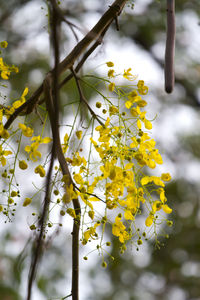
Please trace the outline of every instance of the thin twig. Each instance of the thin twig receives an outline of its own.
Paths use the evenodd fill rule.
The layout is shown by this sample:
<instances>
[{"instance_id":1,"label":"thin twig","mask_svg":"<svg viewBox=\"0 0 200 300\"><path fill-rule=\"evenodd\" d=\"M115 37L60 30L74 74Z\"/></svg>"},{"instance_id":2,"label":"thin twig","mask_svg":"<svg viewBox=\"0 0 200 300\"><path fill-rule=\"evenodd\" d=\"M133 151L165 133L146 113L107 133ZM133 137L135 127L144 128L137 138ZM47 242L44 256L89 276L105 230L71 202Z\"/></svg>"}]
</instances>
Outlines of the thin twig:
<instances>
[{"instance_id":1,"label":"thin twig","mask_svg":"<svg viewBox=\"0 0 200 300\"><path fill-rule=\"evenodd\" d=\"M60 19L62 21L66 23L69 27L74 35L75 38L78 43L78 37L74 29L75 28L82 32L81 28L78 27L78 26L67 20L63 14L62 10L59 7L54 0L52 3L53 6L55 11L56 11L57 15Z\"/></svg>"},{"instance_id":2,"label":"thin twig","mask_svg":"<svg viewBox=\"0 0 200 300\"><path fill-rule=\"evenodd\" d=\"M97 120L99 123L100 124L103 126L104 126L103 122L101 121L97 115L92 109L88 103L82 91L80 84L79 79L74 70L73 69L72 67L71 69L72 73L75 79L77 86L80 98L80 102L83 102L87 107L91 114L93 118Z\"/></svg>"},{"instance_id":3,"label":"thin twig","mask_svg":"<svg viewBox=\"0 0 200 300\"><path fill-rule=\"evenodd\" d=\"M87 192L84 192L84 194L86 194L90 196L92 196L100 200L101 202L106 203L105 201L95 194ZM74 184L75 188L76 189L80 192L82 191Z\"/></svg>"}]
</instances>

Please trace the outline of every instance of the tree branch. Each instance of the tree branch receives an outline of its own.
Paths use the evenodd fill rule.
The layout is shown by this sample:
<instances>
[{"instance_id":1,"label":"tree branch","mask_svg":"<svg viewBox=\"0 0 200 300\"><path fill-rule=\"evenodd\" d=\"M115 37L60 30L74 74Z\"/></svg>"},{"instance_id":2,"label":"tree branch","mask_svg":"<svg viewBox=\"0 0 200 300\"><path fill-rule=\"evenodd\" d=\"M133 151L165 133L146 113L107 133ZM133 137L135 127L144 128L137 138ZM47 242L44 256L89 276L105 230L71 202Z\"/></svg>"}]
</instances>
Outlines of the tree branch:
<instances>
[{"instance_id":1,"label":"tree branch","mask_svg":"<svg viewBox=\"0 0 200 300\"><path fill-rule=\"evenodd\" d=\"M116 17L119 16L125 4L129 0L115 0L113 3L100 19L97 23L89 32L59 64L58 67L58 75L71 68L76 60L83 54L87 47L94 41L98 41L98 39L104 31L106 31ZM25 110L26 114L32 112L34 106L38 104L40 95L42 94L44 88L43 83L41 85L29 99L12 114L4 126L7 130L9 127L20 113ZM49 72L50 74L53 70Z\"/></svg>"},{"instance_id":2,"label":"tree branch","mask_svg":"<svg viewBox=\"0 0 200 300\"><path fill-rule=\"evenodd\" d=\"M54 123L51 122L53 135L53 142L51 156L50 164L47 176L46 185L44 204L41 217L39 227L40 225L40 233L36 241L36 248L32 258L32 263L30 268L30 272L28 284L28 289L27 300L31 299L33 281L36 274L37 268L38 263L41 255L42 241L45 229L45 225L47 216L49 211L50 199L50 187L54 161L56 154L56 149L58 138L59 138L57 129L58 127L59 103L58 75L59 53L59 43L58 20L55 9L52 4L52 12L50 17L52 17L52 36L54 55L55 65L52 76L47 76L44 82L45 94L47 99L47 103L51 102L50 106L54 111ZM52 120L53 116L52 115L52 110L50 110L50 119ZM52 3L54 0L51 0Z\"/></svg>"}]
</instances>

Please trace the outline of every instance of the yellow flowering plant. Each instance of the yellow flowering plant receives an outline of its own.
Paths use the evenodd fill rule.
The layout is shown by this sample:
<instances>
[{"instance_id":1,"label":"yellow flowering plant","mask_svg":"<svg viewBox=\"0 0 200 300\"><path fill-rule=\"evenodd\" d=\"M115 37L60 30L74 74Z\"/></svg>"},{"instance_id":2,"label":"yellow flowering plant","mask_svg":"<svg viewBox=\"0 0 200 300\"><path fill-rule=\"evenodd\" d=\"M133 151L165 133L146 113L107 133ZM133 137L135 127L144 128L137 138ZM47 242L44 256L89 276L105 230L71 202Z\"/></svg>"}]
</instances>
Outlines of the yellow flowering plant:
<instances>
[{"instance_id":1,"label":"yellow flowering plant","mask_svg":"<svg viewBox=\"0 0 200 300\"><path fill-rule=\"evenodd\" d=\"M124 252L125 244L129 241L133 242L137 247L143 243L142 239L146 240L150 238L154 235L156 242L156 247L161 247L157 236L164 234L157 228L164 222L168 223L166 214L170 214L172 210L167 204L167 199L165 195L165 182L170 181L171 177L169 173L164 173L159 176L148 176L149 172L163 163L162 157L157 148L155 140L151 136L152 122L146 117L147 111L143 108L147 106L147 100L142 99L148 92L148 88L142 80L136 81L136 76L131 73L131 67L121 75L131 84L127 87L123 89L114 82L115 76L115 71L111 68L112 74L108 71L108 79L104 80L107 84L108 96L102 96L102 102L96 102L96 108L101 109L104 117L96 127L94 122L98 123L98 119L93 122L90 140L91 144L87 160L87 165L82 163L80 158L78 163L75 163L75 157L71 158L67 157L68 162L72 166L80 166L73 177L75 182L77 193L85 204L82 226L82 244L86 245L88 241L97 240L98 249L102 254L103 250L103 240L102 236L106 226L112 226L112 234L118 238L121 244L121 252ZM89 216L91 225L84 225L86 216ZM140 219L141 225L141 216L144 217L143 226L138 225L137 219ZM99 217L98 207L102 206L103 214ZM106 63L109 68L114 66L113 62ZM83 144L85 138L89 140L88 136L81 140ZM75 155L80 156L77 150ZM114 88L110 89L111 83Z\"/></svg>"},{"instance_id":2,"label":"yellow flowering plant","mask_svg":"<svg viewBox=\"0 0 200 300\"><path fill-rule=\"evenodd\" d=\"M62 298L70 297L74 300L78 300L79 252L80 243L85 249L90 242L102 257L102 267L106 269L107 263L104 256L108 254L107 247L112 246L105 231L109 228L118 243L120 252L124 253L128 243L132 243L138 251L145 240L155 238L156 247L160 248L159 236L165 235L164 225L172 226L172 221L168 220L168 215L173 211L167 203L165 184L171 180L169 172L159 173L157 166L163 164L163 160L152 134L153 120L149 119L148 104L148 88L143 80L139 80L130 67L119 74L111 60L103 64L105 77L99 77L93 74L78 76L80 70L87 59L101 43L110 25L114 22L119 30L118 20L127 0L115 0L95 25L75 46L69 54L60 60L61 41L59 37L60 24L66 19L59 6L60 1L47 1L49 24L49 31L51 35L54 66L45 76L39 87L33 93L26 85L17 98L12 99L12 92L7 96L0 95L4 102L0 104L0 160L1 186L0 213L6 221L12 222L16 209L22 209L28 216L27 227L34 238L34 243L28 279L27 300L31 299L32 288L41 254L45 248L44 244L60 232L59 228L65 223L73 222L72 237L72 293ZM74 97L79 97L73 102L64 104L74 116L61 123L60 118L61 111L60 90L73 78ZM0 59L0 88L6 88L6 83L14 73L18 73L18 68L7 64L2 56ZM96 96L95 102L85 96L83 86L92 89L92 95ZM75 32L80 28L67 21L76 39L79 39ZM3 40L0 44L2 54L9 44ZM83 259L87 260L89 255L84 255ZM62 136L60 136L62 126Z\"/></svg>"},{"instance_id":3,"label":"yellow flowering plant","mask_svg":"<svg viewBox=\"0 0 200 300\"><path fill-rule=\"evenodd\" d=\"M114 69L114 62L106 62L108 68L107 77L103 79L106 85L107 92L106 96L97 91L102 99L96 102L96 112L93 111L93 116L87 129L75 130L77 116L79 112L79 107L70 132L66 132L62 146L62 150L69 167L73 183L69 184L69 177L61 174L61 169L56 167L54 178L50 188L57 191L52 198L52 205L60 206L60 215L64 216L66 214L75 219L80 218L82 233L81 242L84 246L91 240L96 241L98 251L103 255L104 235L106 226L111 226L113 235L119 239L121 252L126 248L126 243L130 241L135 244L137 249L143 243L143 239L149 239L154 235L158 248L160 244L158 238L159 231L157 227L164 221L169 223L165 216L173 211L168 205L165 193L165 183L171 180L170 173L164 173L159 176L149 175L149 170L154 170L157 165L163 164L162 158L151 135L152 121L148 119L146 107L148 89L143 80L138 80L129 67L121 76L128 83L123 86L117 84L115 78L120 76ZM42 158L42 154L38 149L41 144L48 144L53 140L49 137L34 136L34 131L29 124L18 123L18 129L7 131L3 125L3 117L7 119L16 109L25 103L28 91L26 87L19 100L14 101L12 105L1 109L1 130L2 142L0 146L0 162L4 168L7 162L6 158L13 154L12 159L14 159L12 173L16 173L17 159L20 170L27 170L30 158L33 163L39 160L44 162L35 167L34 172L42 178L46 176L45 167L47 160ZM3 195L7 195L8 203L2 211L9 220L13 214L12 205L10 198L14 193L19 193L10 188L14 180L14 175L10 177L6 169L1 175L7 180L9 188ZM70 207L73 198L80 198L83 213L79 216L74 208ZM9 149L9 136L16 136L19 142L18 148L14 153ZM18 159L22 139L28 139L24 148L24 154L28 159ZM31 205L33 197L24 199L23 206ZM76 140L76 146L71 153L70 144L72 139ZM143 216L143 226L139 226L137 220ZM84 145L90 145L82 154ZM53 224L50 219L51 213L46 222ZM31 231L38 227L30 225ZM103 118L98 116L101 109ZM9 161L9 169L13 163ZM87 84L84 78L83 83ZM15 207L18 202L14 202ZM60 197L54 200L56 196Z\"/></svg>"}]
</instances>

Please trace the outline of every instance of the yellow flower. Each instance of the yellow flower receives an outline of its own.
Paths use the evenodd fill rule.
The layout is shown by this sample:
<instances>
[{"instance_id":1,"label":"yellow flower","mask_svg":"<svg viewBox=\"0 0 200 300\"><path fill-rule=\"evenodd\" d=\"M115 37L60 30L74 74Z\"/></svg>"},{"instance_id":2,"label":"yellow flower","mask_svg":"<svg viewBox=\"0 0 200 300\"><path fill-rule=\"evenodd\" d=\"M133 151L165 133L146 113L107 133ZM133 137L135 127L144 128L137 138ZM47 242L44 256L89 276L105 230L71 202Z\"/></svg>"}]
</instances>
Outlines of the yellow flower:
<instances>
[{"instance_id":1,"label":"yellow flower","mask_svg":"<svg viewBox=\"0 0 200 300\"><path fill-rule=\"evenodd\" d=\"M153 224L153 220L155 218L151 215L149 215L145 221L145 225L148 227L149 227Z\"/></svg>"},{"instance_id":2,"label":"yellow flower","mask_svg":"<svg viewBox=\"0 0 200 300\"><path fill-rule=\"evenodd\" d=\"M71 202L73 200L71 199L76 199L78 196L77 192L73 190L75 189L74 188L72 184L69 185L71 186L66 186L66 191L62 198L62 201L66 204Z\"/></svg>"},{"instance_id":3,"label":"yellow flower","mask_svg":"<svg viewBox=\"0 0 200 300\"><path fill-rule=\"evenodd\" d=\"M2 145L0 145L0 161L3 167L4 166L6 165L6 158L3 156L7 156L12 154L12 152L8 150L3 150Z\"/></svg>"},{"instance_id":4,"label":"yellow flower","mask_svg":"<svg viewBox=\"0 0 200 300\"><path fill-rule=\"evenodd\" d=\"M26 101L25 97L28 93L28 87L26 87L23 92L22 95L19 100L17 100L13 103L11 108L10 109L11 112L18 108Z\"/></svg>"},{"instance_id":5,"label":"yellow flower","mask_svg":"<svg viewBox=\"0 0 200 300\"><path fill-rule=\"evenodd\" d=\"M97 224L97 223L92 227L91 227L84 232L83 236L84 238L82 242L83 245L87 244L87 243L90 238L94 239L98 236L96 232L96 228L101 224Z\"/></svg>"},{"instance_id":6,"label":"yellow flower","mask_svg":"<svg viewBox=\"0 0 200 300\"><path fill-rule=\"evenodd\" d=\"M0 70L2 79L7 80L8 80L11 72L16 72L16 73L18 72L18 68L17 68L14 66L9 66L5 63L4 62L2 57L0 57Z\"/></svg>"},{"instance_id":7,"label":"yellow flower","mask_svg":"<svg viewBox=\"0 0 200 300\"><path fill-rule=\"evenodd\" d=\"M162 205L162 208L165 213L169 214L173 211L172 210L167 204L163 204L165 205Z\"/></svg>"},{"instance_id":8,"label":"yellow flower","mask_svg":"<svg viewBox=\"0 0 200 300\"><path fill-rule=\"evenodd\" d=\"M76 135L79 140L82 138L82 131L76 131Z\"/></svg>"},{"instance_id":9,"label":"yellow flower","mask_svg":"<svg viewBox=\"0 0 200 300\"><path fill-rule=\"evenodd\" d=\"M35 173L40 175L40 177L44 177L46 173L45 170L42 165L38 165L35 169L34 171Z\"/></svg>"},{"instance_id":10,"label":"yellow flower","mask_svg":"<svg viewBox=\"0 0 200 300\"><path fill-rule=\"evenodd\" d=\"M142 127L141 121L138 119L137 121L137 125L138 129L141 129Z\"/></svg>"},{"instance_id":11,"label":"yellow flower","mask_svg":"<svg viewBox=\"0 0 200 300\"><path fill-rule=\"evenodd\" d=\"M72 166L79 166L83 164L85 167L87 164L87 163L84 157L81 157L78 152L75 152L74 156L73 154L73 159L66 158L68 159L66 160L70 163L71 163Z\"/></svg>"},{"instance_id":12,"label":"yellow flower","mask_svg":"<svg viewBox=\"0 0 200 300\"><path fill-rule=\"evenodd\" d=\"M23 160L19 161L19 168L23 170L27 169L28 167L27 163Z\"/></svg>"},{"instance_id":13,"label":"yellow flower","mask_svg":"<svg viewBox=\"0 0 200 300\"><path fill-rule=\"evenodd\" d=\"M53 140L49 137L41 138L41 136L36 136L32 138L31 141L35 141L35 143L39 143L40 144L42 143L46 144L52 141Z\"/></svg>"},{"instance_id":14,"label":"yellow flower","mask_svg":"<svg viewBox=\"0 0 200 300\"><path fill-rule=\"evenodd\" d=\"M46 143L44 144L51 142L52 139L48 137L42 138L40 137L42 136L34 136L36 137L32 137L31 141L35 141L29 146L28 144L25 148L25 151L29 153L30 157L31 160L36 161L37 161L38 157L41 158L41 152L40 152L37 150L39 146L42 143Z\"/></svg>"},{"instance_id":15,"label":"yellow flower","mask_svg":"<svg viewBox=\"0 0 200 300\"><path fill-rule=\"evenodd\" d=\"M124 218L127 220L134 220L134 217L131 211L127 209L126 209L124 214Z\"/></svg>"},{"instance_id":16,"label":"yellow flower","mask_svg":"<svg viewBox=\"0 0 200 300\"><path fill-rule=\"evenodd\" d=\"M137 117L138 116L138 112L136 108L131 108L130 112L133 117Z\"/></svg>"},{"instance_id":17,"label":"yellow flower","mask_svg":"<svg viewBox=\"0 0 200 300\"><path fill-rule=\"evenodd\" d=\"M170 181L171 179L171 175L168 173L162 173L161 175L161 179L164 181Z\"/></svg>"},{"instance_id":18,"label":"yellow flower","mask_svg":"<svg viewBox=\"0 0 200 300\"><path fill-rule=\"evenodd\" d=\"M117 107L112 105L110 106L109 107L109 112L110 116L117 114L119 111Z\"/></svg>"},{"instance_id":19,"label":"yellow flower","mask_svg":"<svg viewBox=\"0 0 200 300\"><path fill-rule=\"evenodd\" d=\"M165 186L163 182L161 181L160 177L154 176L146 176L141 179L141 183L142 185L146 185L151 182L154 182L154 184L159 185L164 187Z\"/></svg>"},{"instance_id":20,"label":"yellow flower","mask_svg":"<svg viewBox=\"0 0 200 300\"><path fill-rule=\"evenodd\" d=\"M129 80L130 81L137 79L135 78L137 77L130 72L132 69L133 68L127 68L129 69L125 70L124 71L123 77Z\"/></svg>"},{"instance_id":21,"label":"yellow flower","mask_svg":"<svg viewBox=\"0 0 200 300\"><path fill-rule=\"evenodd\" d=\"M1 75L2 79L6 80L8 79L10 74L9 67L10 66L8 66L3 62L3 58L1 56L0 59L0 67Z\"/></svg>"},{"instance_id":22,"label":"yellow flower","mask_svg":"<svg viewBox=\"0 0 200 300\"><path fill-rule=\"evenodd\" d=\"M7 48L8 44L8 42L7 41L4 41L0 42L0 47L3 48Z\"/></svg>"},{"instance_id":23,"label":"yellow flower","mask_svg":"<svg viewBox=\"0 0 200 300\"><path fill-rule=\"evenodd\" d=\"M88 212L88 215L93 221L95 213L93 212L95 211L91 210Z\"/></svg>"},{"instance_id":24,"label":"yellow flower","mask_svg":"<svg viewBox=\"0 0 200 300\"><path fill-rule=\"evenodd\" d=\"M125 105L127 109L130 109L133 104L133 102L129 100L125 102Z\"/></svg>"},{"instance_id":25,"label":"yellow flower","mask_svg":"<svg viewBox=\"0 0 200 300\"><path fill-rule=\"evenodd\" d=\"M154 214L157 210L158 212L162 207L162 203L159 201L155 201L153 204L152 209Z\"/></svg>"},{"instance_id":26,"label":"yellow flower","mask_svg":"<svg viewBox=\"0 0 200 300\"><path fill-rule=\"evenodd\" d=\"M79 184L83 184L84 182L81 175L79 174L75 174L73 177L76 183Z\"/></svg>"},{"instance_id":27,"label":"yellow flower","mask_svg":"<svg viewBox=\"0 0 200 300\"><path fill-rule=\"evenodd\" d=\"M149 130L153 129L152 128L152 125L150 121L145 119L144 122L145 128Z\"/></svg>"},{"instance_id":28,"label":"yellow flower","mask_svg":"<svg viewBox=\"0 0 200 300\"><path fill-rule=\"evenodd\" d=\"M4 139L8 139L10 135L8 131L8 130L5 129L2 122L3 116L3 111L1 108L0 113L0 137L2 137Z\"/></svg>"},{"instance_id":29,"label":"yellow flower","mask_svg":"<svg viewBox=\"0 0 200 300\"><path fill-rule=\"evenodd\" d=\"M115 87L115 83L111 82L108 86L109 91L112 92L114 91Z\"/></svg>"},{"instance_id":30,"label":"yellow flower","mask_svg":"<svg viewBox=\"0 0 200 300\"><path fill-rule=\"evenodd\" d=\"M144 86L144 81L143 80L139 80L137 85L139 93L142 95L146 95L148 92L148 87L146 86Z\"/></svg>"},{"instance_id":31,"label":"yellow flower","mask_svg":"<svg viewBox=\"0 0 200 300\"><path fill-rule=\"evenodd\" d=\"M141 99L142 100L137 101L137 105L140 107L144 107L148 104L147 103L145 100Z\"/></svg>"},{"instance_id":32,"label":"yellow flower","mask_svg":"<svg viewBox=\"0 0 200 300\"><path fill-rule=\"evenodd\" d=\"M25 198L24 202L23 203L24 208L25 207L29 205L32 201L31 198Z\"/></svg>"},{"instance_id":33,"label":"yellow flower","mask_svg":"<svg viewBox=\"0 0 200 300\"><path fill-rule=\"evenodd\" d=\"M64 137L64 144L62 144L62 148L64 153L66 153L66 152L68 148L68 143L69 137L67 133L66 133Z\"/></svg>"},{"instance_id":34,"label":"yellow flower","mask_svg":"<svg viewBox=\"0 0 200 300\"><path fill-rule=\"evenodd\" d=\"M19 123L18 126L22 131L23 135L27 137L32 137L33 133L33 129L29 127L28 127L24 124Z\"/></svg>"},{"instance_id":35,"label":"yellow flower","mask_svg":"<svg viewBox=\"0 0 200 300\"><path fill-rule=\"evenodd\" d=\"M115 73L114 69L110 69L108 72L108 77L114 77L114 71Z\"/></svg>"},{"instance_id":36,"label":"yellow flower","mask_svg":"<svg viewBox=\"0 0 200 300\"><path fill-rule=\"evenodd\" d=\"M150 130L151 128L152 130L152 126L151 122L146 119L145 114L146 116L146 111L145 111L141 113L140 116L141 121L144 123L146 129Z\"/></svg>"},{"instance_id":37,"label":"yellow flower","mask_svg":"<svg viewBox=\"0 0 200 300\"><path fill-rule=\"evenodd\" d=\"M130 237L127 231L126 232L126 228L121 220L121 217L117 216L115 219L115 223L112 226L112 231L113 235L114 235L118 237L119 237L119 241L122 243L126 242L125 241L130 239Z\"/></svg>"},{"instance_id":38,"label":"yellow flower","mask_svg":"<svg viewBox=\"0 0 200 300\"><path fill-rule=\"evenodd\" d=\"M107 64L106 65L109 67L113 67L114 65L114 63L110 61L105 63Z\"/></svg>"},{"instance_id":39,"label":"yellow flower","mask_svg":"<svg viewBox=\"0 0 200 300\"><path fill-rule=\"evenodd\" d=\"M76 218L76 213L74 209L70 208L68 208L66 212L73 218Z\"/></svg>"},{"instance_id":40,"label":"yellow flower","mask_svg":"<svg viewBox=\"0 0 200 300\"><path fill-rule=\"evenodd\" d=\"M130 145L130 148L135 148L139 145L138 144L136 137L133 137L131 138L132 142Z\"/></svg>"},{"instance_id":41,"label":"yellow flower","mask_svg":"<svg viewBox=\"0 0 200 300\"><path fill-rule=\"evenodd\" d=\"M39 157L40 159L41 157L41 152L40 152L37 150L38 146L39 145L34 145L32 144L31 146L27 145L24 150L28 153L29 153L30 157L31 160L33 161L37 161Z\"/></svg>"}]
</instances>

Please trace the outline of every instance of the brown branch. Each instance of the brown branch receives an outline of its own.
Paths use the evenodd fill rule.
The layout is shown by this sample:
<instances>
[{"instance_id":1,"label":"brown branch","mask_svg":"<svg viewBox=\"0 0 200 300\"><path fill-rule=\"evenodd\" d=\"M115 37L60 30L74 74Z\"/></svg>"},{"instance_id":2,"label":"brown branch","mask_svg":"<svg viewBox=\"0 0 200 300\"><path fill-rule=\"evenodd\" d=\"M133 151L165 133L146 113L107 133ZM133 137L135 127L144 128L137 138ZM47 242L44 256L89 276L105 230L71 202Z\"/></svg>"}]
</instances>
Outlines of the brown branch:
<instances>
[{"instance_id":1,"label":"brown branch","mask_svg":"<svg viewBox=\"0 0 200 300\"><path fill-rule=\"evenodd\" d=\"M35 250L33 254L32 261L29 274L27 300L31 300L32 287L34 279L36 274L38 263L41 257L42 241L45 229L45 226L47 214L49 210L50 200L50 186L53 168L54 161L56 150L55 138L54 140L53 138L53 142L51 154L50 164L47 176L46 183L46 187L45 194L44 203L40 220L39 221L40 232L38 237L36 241L36 246ZM52 100L52 91L51 93L52 86L51 79L48 75L45 80L44 83L44 90L47 103L51 102L52 104L48 106L48 107L53 105Z\"/></svg>"},{"instance_id":2,"label":"brown branch","mask_svg":"<svg viewBox=\"0 0 200 300\"><path fill-rule=\"evenodd\" d=\"M79 300L79 237L80 219L81 211L80 204L78 199L72 199L73 204L75 212L77 217L74 219L72 235L72 300ZM52 94L50 94L46 99L46 104L49 114L52 131L54 144L55 144L55 149L58 159L63 175L67 175L69 187L72 184L74 187L73 181L70 174L66 160L63 153L62 148L60 141L59 128L58 121L55 121L55 113L56 115L55 108L56 110L55 102L56 98L53 99ZM52 86L51 79L56 80L49 73L49 80L44 82L48 84L47 89L48 93L51 93L51 86ZM54 76L59 77L54 72ZM56 86L57 90L58 90L58 85ZM55 83L54 86L55 89Z\"/></svg>"},{"instance_id":3,"label":"brown branch","mask_svg":"<svg viewBox=\"0 0 200 300\"><path fill-rule=\"evenodd\" d=\"M38 264L41 255L42 245L42 240L44 235L46 218L49 206L50 200L49 193L49 189L50 185L54 159L53 158L53 150L52 153L51 160L47 176L46 183L46 188L45 195L44 204L43 208L42 213L39 224L40 228L40 232L38 237L36 241L36 246L35 251L34 251L31 265L29 274L28 287L27 300L29 300L31 299L32 289L33 282L35 277Z\"/></svg>"},{"instance_id":4,"label":"brown branch","mask_svg":"<svg viewBox=\"0 0 200 300\"><path fill-rule=\"evenodd\" d=\"M56 10L57 15L60 19L60 20L64 22L68 25L72 32L77 42L78 42L78 37L74 29L75 28L82 32L81 28L80 28L76 25L66 19L62 11L56 3L57 2L53 1L52 4L54 8L55 12Z\"/></svg>"},{"instance_id":5,"label":"brown branch","mask_svg":"<svg viewBox=\"0 0 200 300\"><path fill-rule=\"evenodd\" d=\"M30 269L30 273L29 277L28 286L27 300L31 300L32 291L32 287L35 276L36 275L37 267L41 254L42 245L42 241L45 229L46 218L48 214L49 210L50 200L50 187L54 161L56 154L56 147L58 138L57 134L58 122L59 102L58 91L58 72L59 56L58 25L56 12L52 5L52 36L54 52L55 65L52 77L48 76L44 82L44 86L45 94L47 99L47 103L51 102L50 107L54 106L54 123L51 122L53 135L53 142L51 156L50 164L47 176L46 185L44 204L41 217L39 227L40 225L40 233L36 241L36 248L32 258L32 263ZM53 117L52 115L52 111L50 111L51 115L51 121ZM53 86L53 91L51 90ZM53 80L53 85L52 82L52 78Z\"/></svg>"},{"instance_id":6,"label":"brown branch","mask_svg":"<svg viewBox=\"0 0 200 300\"><path fill-rule=\"evenodd\" d=\"M77 217L75 218L74 219L72 235L72 299L74 300L78 300L79 298L79 294L78 290L79 284L79 233L80 223L81 209L80 204L78 198L76 199L72 199L73 204L75 212ZM68 186L73 185L74 187L73 181L71 175L69 171L68 165L65 158L63 153L59 135L59 129L57 125L56 130L56 132L52 130L53 134L56 138L56 152L58 159L63 175L67 175L68 181ZM52 103L48 97L47 100L47 108L49 112L50 120L52 129L54 127L53 122L54 124L54 109Z\"/></svg>"},{"instance_id":7,"label":"brown branch","mask_svg":"<svg viewBox=\"0 0 200 300\"><path fill-rule=\"evenodd\" d=\"M80 223L81 209L80 204L78 198L74 199L72 199L74 209L76 213L77 218L74 218L72 236L72 299L74 300L78 300L79 298L79 235ZM62 149L61 142L60 144L59 132L55 135L58 137L59 141L57 139L56 150L56 151L58 159L63 175L67 175L68 181L68 186L73 185L74 188L73 180L69 171L68 165L64 156ZM51 123L53 123L53 115L51 112L50 115L52 115L51 119ZM52 107L48 103L48 107L53 111ZM58 128L57 126L57 132Z\"/></svg>"},{"instance_id":8,"label":"brown branch","mask_svg":"<svg viewBox=\"0 0 200 300\"><path fill-rule=\"evenodd\" d=\"M101 34L97 40L88 50L83 56L79 63L78 64L75 68L75 72L78 73L79 69L80 70L87 59L94 51L99 45L101 45L103 38L105 34L109 27L107 27ZM73 74L71 73L59 84L60 88L65 84L72 78L73 78Z\"/></svg>"},{"instance_id":9,"label":"brown branch","mask_svg":"<svg viewBox=\"0 0 200 300\"><path fill-rule=\"evenodd\" d=\"M86 49L93 41L97 41L103 32L106 31L116 17L119 16L125 4L129 0L115 0L113 3L100 19L97 23L89 32L74 48L63 60L63 61L59 63L58 70L58 75L71 68L76 60L83 54ZM35 92L31 98L30 98L10 116L4 127L8 129L9 127L20 113L26 109L25 114L32 112L33 108L39 102L39 98L43 91L43 83ZM54 72L52 70L50 73Z\"/></svg>"},{"instance_id":10,"label":"brown branch","mask_svg":"<svg viewBox=\"0 0 200 300\"><path fill-rule=\"evenodd\" d=\"M81 209L80 204L78 198L76 199L72 199L73 204L75 212L77 217L75 218L74 219L72 235L72 299L74 300L78 300L79 298L79 233L80 223ZM56 142L56 151L58 159L63 175L67 175L68 181L68 186L73 185L74 188L73 180L69 171L68 165L65 158L63 153L59 135L59 129L60 128L56 127L57 133L53 132L54 136L56 134L57 141ZM54 118L53 119L54 113L53 115L54 110L53 107L49 101L47 105L49 111L51 126L53 126Z\"/></svg>"},{"instance_id":11,"label":"brown branch","mask_svg":"<svg viewBox=\"0 0 200 300\"><path fill-rule=\"evenodd\" d=\"M59 65L59 74L63 73L66 69L68 69L72 67L75 61L94 40L97 40L100 35L113 21L121 12L127 0L115 0L114 2L104 14L97 23L90 31L74 48L71 52Z\"/></svg>"}]
</instances>

